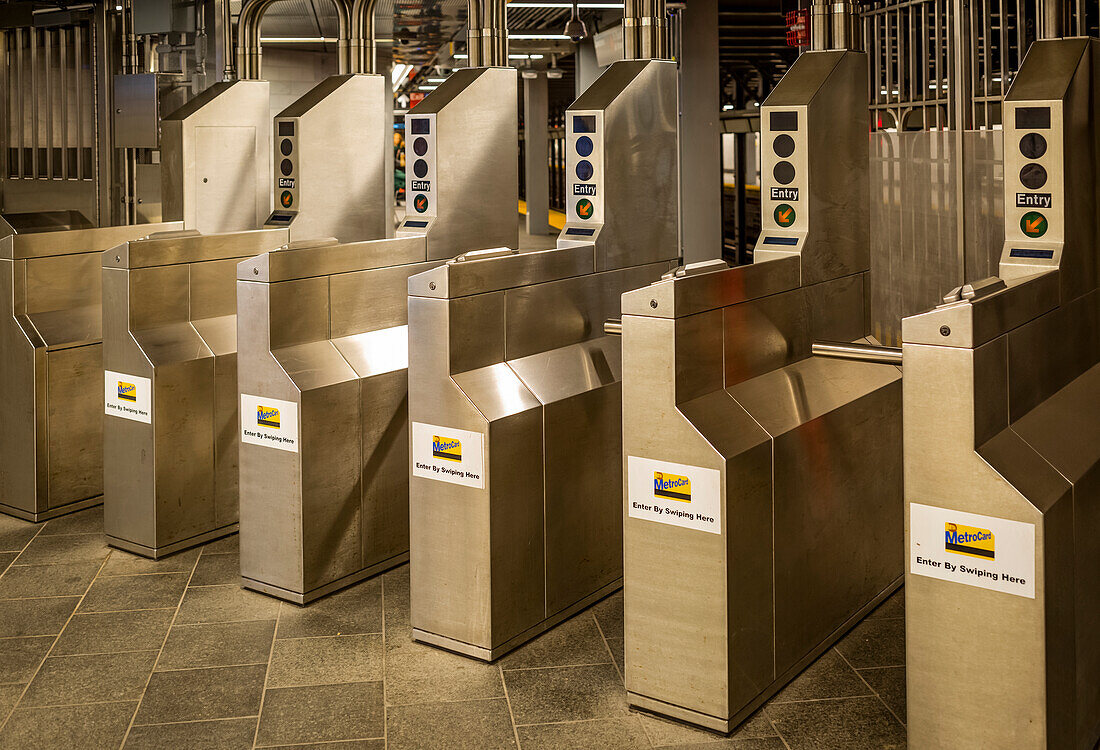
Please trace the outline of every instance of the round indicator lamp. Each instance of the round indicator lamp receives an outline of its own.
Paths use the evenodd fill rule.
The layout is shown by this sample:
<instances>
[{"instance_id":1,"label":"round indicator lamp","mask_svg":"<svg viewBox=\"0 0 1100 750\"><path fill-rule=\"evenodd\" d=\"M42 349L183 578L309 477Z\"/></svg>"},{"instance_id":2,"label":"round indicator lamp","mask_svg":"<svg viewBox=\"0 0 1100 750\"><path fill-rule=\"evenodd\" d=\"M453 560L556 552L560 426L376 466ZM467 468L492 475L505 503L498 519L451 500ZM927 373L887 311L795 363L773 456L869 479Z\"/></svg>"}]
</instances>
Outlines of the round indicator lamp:
<instances>
[{"instance_id":1,"label":"round indicator lamp","mask_svg":"<svg viewBox=\"0 0 1100 750\"><path fill-rule=\"evenodd\" d=\"M594 149L594 145L592 139L587 136L581 136L576 143L576 150L579 155L583 157L587 157L591 155Z\"/></svg>"},{"instance_id":2,"label":"round indicator lamp","mask_svg":"<svg viewBox=\"0 0 1100 750\"><path fill-rule=\"evenodd\" d=\"M1027 188L1031 190L1036 190L1044 186L1047 181L1048 177L1047 173L1044 167L1037 163L1028 163L1023 166L1020 173L1020 182Z\"/></svg>"},{"instance_id":3,"label":"round indicator lamp","mask_svg":"<svg viewBox=\"0 0 1100 750\"><path fill-rule=\"evenodd\" d=\"M575 170L577 178L583 181L587 181L591 179L594 173L594 168L591 162L583 160L577 163Z\"/></svg>"},{"instance_id":4,"label":"round indicator lamp","mask_svg":"<svg viewBox=\"0 0 1100 750\"><path fill-rule=\"evenodd\" d=\"M1021 138L1020 145L1020 151L1026 158L1033 159L1041 158L1046 153L1047 147L1047 143L1045 138L1039 133L1028 133Z\"/></svg>"},{"instance_id":5,"label":"round indicator lamp","mask_svg":"<svg viewBox=\"0 0 1100 750\"><path fill-rule=\"evenodd\" d=\"M424 213L428 208L428 199L426 195L422 194L417 194L413 200L413 208L419 213Z\"/></svg>"},{"instance_id":6,"label":"round indicator lamp","mask_svg":"<svg viewBox=\"0 0 1100 750\"><path fill-rule=\"evenodd\" d=\"M288 156L292 154L293 148L293 144L291 140L284 138L280 144L280 151L283 156Z\"/></svg>"},{"instance_id":7,"label":"round indicator lamp","mask_svg":"<svg viewBox=\"0 0 1100 750\"><path fill-rule=\"evenodd\" d=\"M291 160L287 159L283 159L280 164L280 170L283 176L289 176L293 171L293 164Z\"/></svg>"},{"instance_id":8,"label":"round indicator lamp","mask_svg":"<svg viewBox=\"0 0 1100 750\"><path fill-rule=\"evenodd\" d=\"M795 168L790 162L784 161L777 162L773 169L773 176L776 181L783 185L791 184L795 177Z\"/></svg>"},{"instance_id":9,"label":"round indicator lamp","mask_svg":"<svg viewBox=\"0 0 1100 750\"><path fill-rule=\"evenodd\" d=\"M426 161L422 159L419 159L414 162L413 168L414 175L418 178L424 178L428 171L428 165Z\"/></svg>"},{"instance_id":10,"label":"round indicator lamp","mask_svg":"<svg viewBox=\"0 0 1100 750\"><path fill-rule=\"evenodd\" d=\"M790 135L782 134L773 139L773 151L779 157L784 159L792 155L795 149L795 141Z\"/></svg>"},{"instance_id":11,"label":"round indicator lamp","mask_svg":"<svg viewBox=\"0 0 1100 750\"><path fill-rule=\"evenodd\" d=\"M413 151L418 156L423 156L427 153L428 145L427 140L423 137L417 137L413 142Z\"/></svg>"},{"instance_id":12,"label":"round indicator lamp","mask_svg":"<svg viewBox=\"0 0 1100 750\"><path fill-rule=\"evenodd\" d=\"M293 204L294 200L293 195L290 191L283 191L280 196L280 203L283 208L290 208Z\"/></svg>"}]
</instances>

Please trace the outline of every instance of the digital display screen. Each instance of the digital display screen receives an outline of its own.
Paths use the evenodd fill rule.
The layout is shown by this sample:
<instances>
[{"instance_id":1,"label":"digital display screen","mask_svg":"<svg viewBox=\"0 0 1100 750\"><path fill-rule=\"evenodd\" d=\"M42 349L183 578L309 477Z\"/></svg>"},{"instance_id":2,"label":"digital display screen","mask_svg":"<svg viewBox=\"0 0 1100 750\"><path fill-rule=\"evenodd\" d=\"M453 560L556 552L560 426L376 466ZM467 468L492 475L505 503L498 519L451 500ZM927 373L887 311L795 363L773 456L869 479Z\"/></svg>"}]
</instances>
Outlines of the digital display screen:
<instances>
[{"instance_id":1,"label":"digital display screen","mask_svg":"<svg viewBox=\"0 0 1100 750\"><path fill-rule=\"evenodd\" d=\"M766 237L762 242L762 244L769 245L776 245L793 246L798 244L798 238L778 237Z\"/></svg>"},{"instance_id":2,"label":"digital display screen","mask_svg":"<svg viewBox=\"0 0 1100 750\"><path fill-rule=\"evenodd\" d=\"M593 236L595 232L595 229L589 228L581 228L571 227L566 230L565 235L572 235Z\"/></svg>"},{"instance_id":3,"label":"digital display screen","mask_svg":"<svg viewBox=\"0 0 1100 750\"><path fill-rule=\"evenodd\" d=\"M415 135L425 135L430 134L430 120L426 118L417 118L411 120L411 133Z\"/></svg>"},{"instance_id":4,"label":"digital display screen","mask_svg":"<svg viewBox=\"0 0 1100 750\"><path fill-rule=\"evenodd\" d=\"M280 121L278 124L278 136L294 136L295 132L295 121Z\"/></svg>"},{"instance_id":5,"label":"digital display screen","mask_svg":"<svg viewBox=\"0 0 1100 750\"><path fill-rule=\"evenodd\" d=\"M272 213L267 222L269 224L280 224L289 223L294 218L296 214L291 212L277 212Z\"/></svg>"},{"instance_id":6,"label":"digital display screen","mask_svg":"<svg viewBox=\"0 0 1100 750\"><path fill-rule=\"evenodd\" d=\"M774 111L770 113L769 123L771 131L796 131L798 128L798 113L793 111Z\"/></svg>"},{"instance_id":7,"label":"digital display screen","mask_svg":"<svg viewBox=\"0 0 1100 750\"><path fill-rule=\"evenodd\" d=\"M1051 249L1013 248L1010 251L1010 257L1017 258L1042 259L1052 259L1054 251Z\"/></svg>"},{"instance_id":8,"label":"digital display screen","mask_svg":"<svg viewBox=\"0 0 1100 750\"><path fill-rule=\"evenodd\" d=\"M404 226L408 227L421 228L429 226L427 221L421 221L407 220L404 225Z\"/></svg>"},{"instance_id":9,"label":"digital display screen","mask_svg":"<svg viewBox=\"0 0 1100 750\"><path fill-rule=\"evenodd\" d=\"M573 118L573 131L575 134L586 133L595 133L596 127L596 115L575 115Z\"/></svg>"},{"instance_id":10,"label":"digital display screen","mask_svg":"<svg viewBox=\"0 0 1100 750\"><path fill-rule=\"evenodd\" d=\"M1015 124L1017 129L1049 129L1051 125L1051 111L1049 107L1020 107L1015 109Z\"/></svg>"}]
</instances>

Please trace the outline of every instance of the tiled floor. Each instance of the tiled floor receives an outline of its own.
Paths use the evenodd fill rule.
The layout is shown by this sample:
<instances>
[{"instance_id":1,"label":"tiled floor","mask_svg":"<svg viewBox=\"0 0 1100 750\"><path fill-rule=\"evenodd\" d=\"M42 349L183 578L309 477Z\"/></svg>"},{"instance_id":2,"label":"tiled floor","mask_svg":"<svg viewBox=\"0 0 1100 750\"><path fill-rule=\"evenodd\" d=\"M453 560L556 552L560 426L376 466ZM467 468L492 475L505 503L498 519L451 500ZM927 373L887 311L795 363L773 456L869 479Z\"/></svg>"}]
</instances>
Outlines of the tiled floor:
<instances>
[{"instance_id":1,"label":"tiled floor","mask_svg":"<svg viewBox=\"0 0 1100 750\"><path fill-rule=\"evenodd\" d=\"M900 594L888 601L728 739L628 710L622 679L622 598L615 594L491 666L410 642L408 566L302 608L239 589L235 536L156 562L108 549L102 535L102 509L96 508L36 526L0 515L0 613L0 750L50 748L193 748L312 747L322 750L433 748L678 748L758 750L904 747L904 603Z\"/></svg>"}]
</instances>

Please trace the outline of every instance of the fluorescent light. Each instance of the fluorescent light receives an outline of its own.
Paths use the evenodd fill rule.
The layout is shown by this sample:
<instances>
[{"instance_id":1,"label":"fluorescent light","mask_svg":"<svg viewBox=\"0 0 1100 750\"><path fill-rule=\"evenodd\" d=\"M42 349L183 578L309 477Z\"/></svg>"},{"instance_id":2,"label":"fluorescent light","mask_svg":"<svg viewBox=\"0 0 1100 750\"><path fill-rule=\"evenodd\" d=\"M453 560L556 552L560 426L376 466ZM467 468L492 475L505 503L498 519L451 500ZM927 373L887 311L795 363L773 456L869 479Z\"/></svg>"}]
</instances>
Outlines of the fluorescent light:
<instances>
[{"instance_id":1,"label":"fluorescent light","mask_svg":"<svg viewBox=\"0 0 1100 750\"><path fill-rule=\"evenodd\" d=\"M412 69L411 65L398 63L391 69L391 85L395 91L408 76Z\"/></svg>"},{"instance_id":2,"label":"fluorescent light","mask_svg":"<svg viewBox=\"0 0 1100 750\"><path fill-rule=\"evenodd\" d=\"M468 54L454 54L453 57L455 59L468 59Z\"/></svg>"},{"instance_id":3,"label":"fluorescent light","mask_svg":"<svg viewBox=\"0 0 1100 750\"><path fill-rule=\"evenodd\" d=\"M571 3L539 2L510 2L507 7L518 8L558 8L567 10L571 8ZM624 3L579 2L577 8L598 9L624 9Z\"/></svg>"},{"instance_id":4,"label":"fluorescent light","mask_svg":"<svg viewBox=\"0 0 1100 750\"><path fill-rule=\"evenodd\" d=\"M507 38L517 40L570 40L569 36L562 34L509 34Z\"/></svg>"},{"instance_id":5,"label":"fluorescent light","mask_svg":"<svg viewBox=\"0 0 1100 750\"><path fill-rule=\"evenodd\" d=\"M536 60L543 59L544 55L542 54L532 54L517 53L513 54L509 54L509 59L525 60L527 59Z\"/></svg>"},{"instance_id":6,"label":"fluorescent light","mask_svg":"<svg viewBox=\"0 0 1100 750\"><path fill-rule=\"evenodd\" d=\"M436 78L429 78L425 79L427 83L441 83L446 81L448 79L444 78L434 77Z\"/></svg>"},{"instance_id":7,"label":"fluorescent light","mask_svg":"<svg viewBox=\"0 0 1100 750\"><path fill-rule=\"evenodd\" d=\"M264 44L310 43L334 43L338 41L338 38L318 37L261 37L260 41Z\"/></svg>"},{"instance_id":8,"label":"fluorescent light","mask_svg":"<svg viewBox=\"0 0 1100 750\"><path fill-rule=\"evenodd\" d=\"M730 104L725 104L727 105L723 105L722 110L726 111L734 109L734 106Z\"/></svg>"},{"instance_id":9,"label":"fluorescent light","mask_svg":"<svg viewBox=\"0 0 1100 750\"><path fill-rule=\"evenodd\" d=\"M439 87L433 85L420 85L417 90L424 91L429 91L434 90Z\"/></svg>"}]
</instances>

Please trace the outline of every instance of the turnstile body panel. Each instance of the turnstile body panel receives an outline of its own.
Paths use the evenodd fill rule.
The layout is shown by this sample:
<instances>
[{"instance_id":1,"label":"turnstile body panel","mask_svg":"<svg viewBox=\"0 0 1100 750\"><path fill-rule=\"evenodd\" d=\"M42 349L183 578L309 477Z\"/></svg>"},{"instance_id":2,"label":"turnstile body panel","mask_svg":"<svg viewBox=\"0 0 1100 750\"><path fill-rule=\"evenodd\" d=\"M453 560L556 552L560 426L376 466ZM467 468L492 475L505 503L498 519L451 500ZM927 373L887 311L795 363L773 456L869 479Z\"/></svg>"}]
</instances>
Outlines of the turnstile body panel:
<instances>
[{"instance_id":1,"label":"turnstile body panel","mask_svg":"<svg viewBox=\"0 0 1100 750\"><path fill-rule=\"evenodd\" d=\"M237 262L258 252L287 242L286 230L258 230L217 235L188 232L127 243L103 254L104 406L104 462L105 530L110 544L154 559L235 531L238 517L238 431L235 279Z\"/></svg>"},{"instance_id":2,"label":"turnstile body panel","mask_svg":"<svg viewBox=\"0 0 1100 750\"><path fill-rule=\"evenodd\" d=\"M387 119L386 98L392 95L387 78L379 75L351 74L328 77L276 116L274 126L274 188L275 208L265 225L274 228L289 226L294 241L331 237L345 243L393 236L393 193L387 186L386 171L392 169L392 125Z\"/></svg>"},{"instance_id":3,"label":"turnstile body panel","mask_svg":"<svg viewBox=\"0 0 1100 750\"><path fill-rule=\"evenodd\" d=\"M905 377L906 607L909 743L915 749L954 745L959 736L979 737L989 747L1040 748L1092 748L1100 737L1100 541L1100 311L1097 192L1100 52L1094 39L1065 39L1034 42L1004 102L1006 238L997 277L952 290L938 308L903 320Z\"/></svg>"},{"instance_id":4,"label":"turnstile body panel","mask_svg":"<svg viewBox=\"0 0 1100 750\"><path fill-rule=\"evenodd\" d=\"M0 296L4 312L0 319L0 378L6 392L0 411L0 510L27 520L39 521L100 502L103 493L102 402L101 251L153 231L180 228L180 224L155 224L18 234L10 230L0 241Z\"/></svg>"},{"instance_id":5,"label":"turnstile body panel","mask_svg":"<svg viewBox=\"0 0 1100 750\"><path fill-rule=\"evenodd\" d=\"M567 138L569 148L577 151L582 137L590 171L577 172L574 182L588 187L575 195L606 197L599 187L605 184L615 200L574 218L554 250L524 253L505 250L474 251L409 280L410 381L412 620L414 639L492 661L621 585L621 358L617 339L603 334L603 322L618 313L620 293L657 279L678 255L676 204L676 105L675 64L663 61L628 61L614 64L566 116L586 118ZM649 221L647 233L631 226L632 245L616 236L612 215L619 207L636 221ZM635 216L632 196L649 209L647 217Z\"/></svg>"},{"instance_id":6,"label":"turnstile body panel","mask_svg":"<svg viewBox=\"0 0 1100 750\"><path fill-rule=\"evenodd\" d=\"M167 220L181 220L186 228L206 233L219 233L254 229L263 225L271 210L271 121L269 107L269 85L268 81L239 80L213 84L185 105L161 120L163 217Z\"/></svg>"},{"instance_id":7,"label":"turnstile body panel","mask_svg":"<svg viewBox=\"0 0 1100 750\"><path fill-rule=\"evenodd\" d=\"M625 677L629 700L635 706L721 731L729 731L815 659L900 582L902 523L900 373L895 366L809 357L813 340L858 341L868 335L867 64L864 54L843 51L805 53L798 60L761 108L765 214L752 265L732 269L717 261L684 268L622 297L623 379Z\"/></svg>"},{"instance_id":8,"label":"turnstile body panel","mask_svg":"<svg viewBox=\"0 0 1100 750\"><path fill-rule=\"evenodd\" d=\"M408 560L408 533L407 278L439 263L427 261L424 237L344 244L328 244L270 252L241 263L238 270L239 388L241 402L240 497L241 568L244 586L301 604Z\"/></svg>"}]
</instances>

